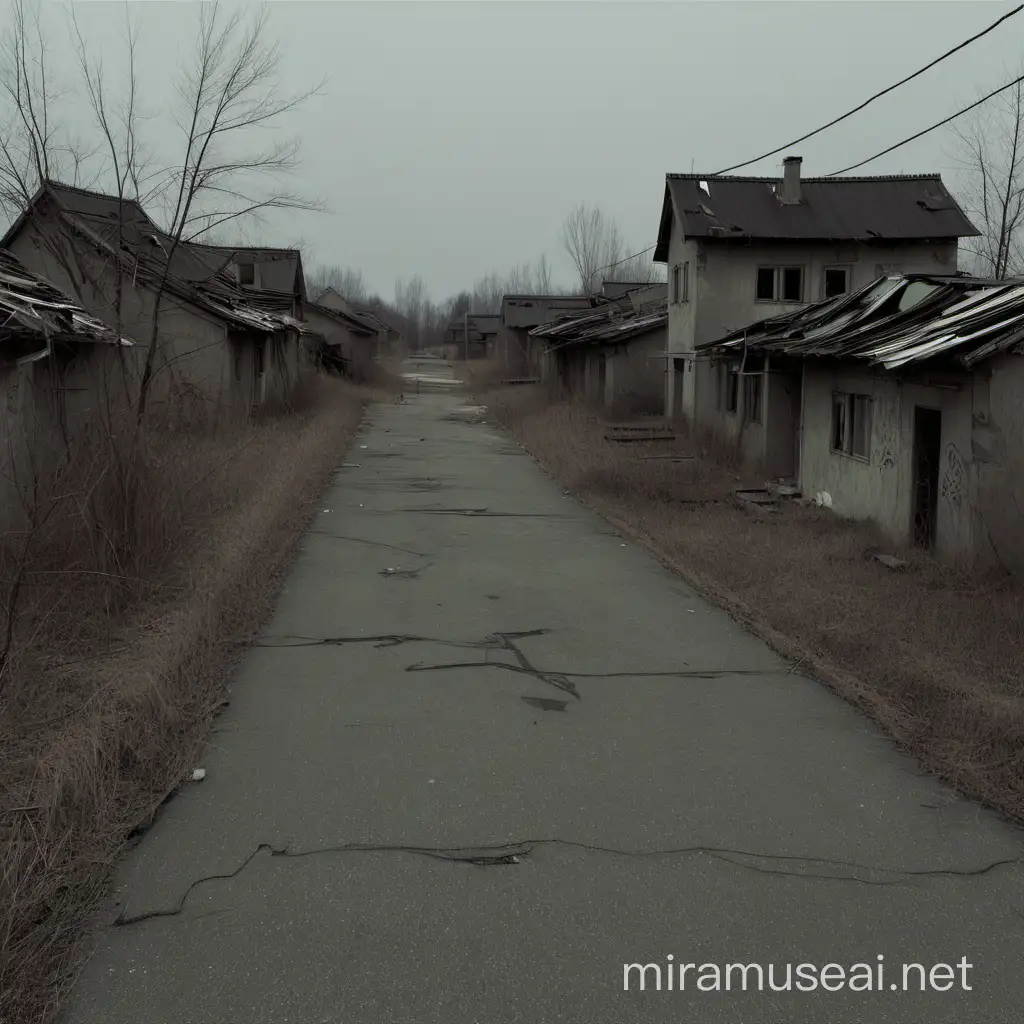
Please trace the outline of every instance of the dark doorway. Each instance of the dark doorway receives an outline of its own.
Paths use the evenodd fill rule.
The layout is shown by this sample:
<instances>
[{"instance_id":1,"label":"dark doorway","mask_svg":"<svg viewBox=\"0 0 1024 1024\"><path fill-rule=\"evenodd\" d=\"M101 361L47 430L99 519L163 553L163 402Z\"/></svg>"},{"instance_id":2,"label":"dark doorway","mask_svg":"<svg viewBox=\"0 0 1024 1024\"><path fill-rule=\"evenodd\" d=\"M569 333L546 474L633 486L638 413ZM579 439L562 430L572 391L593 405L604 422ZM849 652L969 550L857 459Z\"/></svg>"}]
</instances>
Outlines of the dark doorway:
<instances>
[{"instance_id":1,"label":"dark doorway","mask_svg":"<svg viewBox=\"0 0 1024 1024\"><path fill-rule=\"evenodd\" d=\"M939 477L939 468L941 453L941 411L915 406L913 461L914 470L912 531L914 545L931 550L935 546Z\"/></svg>"},{"instance_id":2,"label":"dark doorway","mask_svg":"<svg viewBox=\"0 0 1024 1024\"><path fill-rule=\"evenodd\" d=\"M604 405L606 402L607 364L606 353L599 353L598 358L598 388L597 399L598 403Z\"/></svg>"}]
</instances>

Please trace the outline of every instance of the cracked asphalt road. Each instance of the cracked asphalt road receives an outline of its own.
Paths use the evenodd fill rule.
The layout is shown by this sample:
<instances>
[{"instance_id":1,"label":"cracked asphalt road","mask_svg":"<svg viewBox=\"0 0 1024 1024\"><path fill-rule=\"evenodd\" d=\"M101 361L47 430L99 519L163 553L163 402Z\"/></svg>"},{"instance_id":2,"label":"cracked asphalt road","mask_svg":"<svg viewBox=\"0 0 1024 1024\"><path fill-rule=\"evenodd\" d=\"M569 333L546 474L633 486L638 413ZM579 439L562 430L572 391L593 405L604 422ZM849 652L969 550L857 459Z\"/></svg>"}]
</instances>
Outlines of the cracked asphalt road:
<instances>
[{"instance_id":1,"label":"cracked asphalt road","mask_svg":"<svg viewBox=\"0 0 1024 1024\"><path fill-rule=\"evenodd\" d=\"M922 774L854 711L763 645L570 498L497 429L449 416L462 399L436 390L375 408L317 514L271 621L240 667L203 763L206 781L185 786L118 870L118 904L61 1018L64 1024L252 1022L256 1024L455 1024L685 1022L712 1024L1007 1023L1018 1018L1024 990L1024 895L1021 834ZM972 963L971 992L623 992L623 963L874 963L880 953L896 978L898 963Z\"/></svg>"}]
</instances>

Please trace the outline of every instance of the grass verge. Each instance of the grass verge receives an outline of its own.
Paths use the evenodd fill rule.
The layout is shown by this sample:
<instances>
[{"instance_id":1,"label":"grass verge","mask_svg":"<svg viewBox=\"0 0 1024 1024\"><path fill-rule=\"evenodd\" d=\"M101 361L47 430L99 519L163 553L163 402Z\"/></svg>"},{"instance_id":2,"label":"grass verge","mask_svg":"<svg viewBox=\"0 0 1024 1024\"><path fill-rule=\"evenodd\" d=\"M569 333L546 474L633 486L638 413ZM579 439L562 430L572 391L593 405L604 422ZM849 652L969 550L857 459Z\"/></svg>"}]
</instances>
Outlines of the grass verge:
<instances>
[{"instance_id":1,"label":"grass verge","mask_svg":"<svg viewBox=\"0 0 1024 1024\"><path fill-rule=\"evenodd\" d=\"M764 484L705 456L678 462L648 457L686 450L685 442L616 445L605 440L602 420L579 405L547 403L536 390L503 389L478 396L488 409L556 479L770 644L868 714L927 769L965 793L1024 825L1024 586L1018 581L979 578L943 565L920 552L900 551L908 567L894 572L871 557L881 551L893 553L871 524L845 520L828 511L793 503L771 518L756 517L732 500L734 488Z\"/></svg>"},{"instance_id":2,"label":"grass verge","mask_svg":"<svg viewBox=\"0 0 1024 1024\"><path fill-rule=\"evenodd\" d=\"M268 612L280 578L325 486L340 462L373 392L336 380L317 379L303 409L212 437L162 436L148 440L140 458L145 510L139 518L131 577L89 569L71 553L69 528L53 534L65 547L37 556L23 582L17 626L23 640L18 657L8 664L0 696L0 1020L13 1024L51 1021L85 954L88 922L105 900L111 867L127 841L147 825L194 764L213 716L221 706L233 645L224 641L254 633ZM51 521L70 520L89 503L80 498Z\"/></svg>"}]
</instances>

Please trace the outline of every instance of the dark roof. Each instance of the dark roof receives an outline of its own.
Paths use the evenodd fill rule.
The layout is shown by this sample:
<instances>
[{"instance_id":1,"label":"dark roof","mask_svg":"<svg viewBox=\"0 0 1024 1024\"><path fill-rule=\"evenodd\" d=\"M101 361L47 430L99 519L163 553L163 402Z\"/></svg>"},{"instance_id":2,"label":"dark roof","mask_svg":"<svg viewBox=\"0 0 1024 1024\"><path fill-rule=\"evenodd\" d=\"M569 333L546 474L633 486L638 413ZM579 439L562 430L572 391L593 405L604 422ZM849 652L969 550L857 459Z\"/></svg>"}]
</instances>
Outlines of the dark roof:
<instances>
[{"instance_id":1,"label":"dark roof","mask_svg":"<svg viewBox=\"0 0 1024 1024\"><path fill-rule=\"evenodd\" d=\"M673 206L686 237L754 238L775 240L904 241L975 236L979 234L936 174L910 176L801 178L801 202L783 205L776 193L781 180L777 178L668 174L660 228L654 261L666 262Z\"/></svg>"},{"instance_id":2,"label":"dark roof","mask_svg":"<svg viewBox=\"0 0 1024 1024\"><path fill-rule=\"evenodd\" d=\"M255 249L235 249L181 242L175 247L173 238L163 231L134 200L89 191L48 180L5 235L4 243L14 238L31 212L52 201L70 228L101 251L118 255L136 279L156 286L166 276L166 289L195 306L222 318L234 327L269 332L292 328L303 333L303 326L290 315L292 300L304 291L300 260L295 250ZM289 264L294 270L293 286L301 292L239 286L233 270L235 253L266 254L266 259ZM290 254L286 261L281 254Z\"/></svg>"},{"instance_id":3,"label":"dark roof","mask_svg":"<svg viewBox=\"0 0 1024 1024\"><path fill-rule=\"evenodd\" d=\"M821 302L757 323L700 347L726 352L746 350L782 353L786 355L860 359L892 370L910 362L951 358L966 368L998 353L1020 349L1024 336L1024 279L993 281L966 277L921 275L883 276L856 292Z\"/></svg>"},{"instance_id":4,"label":"dark roof","mask_svg":"<svg viewBox=\"0 0 1024 1024\"><path fill-rule=\"evenodd\" d=\"M367 336L374 336L377 332L375 328L367 323L362 319L348 314L342 310L307 301L305 307L336 321L342 324L352 331Z\"/></svg>"},{"instance_id":5,"label":"dark roof","mask_svg":"<svg viewBox=\"0 0 1024 1024\"><path fill-rule=\"evenodd\" d=\"M55 200L62 212L75 224L106 245L116 247L119 240L122 248L156 253L161 245L166 253L174 249L170 272L182 281L194 283L208 282L221 275L238 262L260 263L262 284L258 289L245 286L237 287L258 297L256 301L283 310L289 308L292 298L304 298L305 286L299 250L252 247L215 246L183 241L174 247L174 239L149 216L137 201L82 189L53 181L44 183L30 206L10 228L1 244L6 245L16 235L32 207L48 198Z\"/></svg>"},{"instance_id":6,"label":"dark roof","mask_svg":"<svg viewBox=\"0 0 1024 1024\"><path fill-rule=\"evenodd\" d=\"M598 311L588 310L567 315L529 331L530 336L548 338L552 349L585 344L615 344L666 327L668 319L667 300L661 300L636 307L626 300L619 303L609 303L601 307Z\"/></svg>"},{"instance_id":7,"label":"dark roof","mask_svg":"<svg viewBox=\"0 0 1024 1024\"><path fill-rule=\"evenodd\" d=\"M132 345L131 341L123 337L119 339L115 332L84 310L78 303L44 279L31 272L9 251L0 249L0 347L9 355L18 356L24 352L43 353L48 349L48 342L75 343L96 343Z\"/></svg>"}]
</instances>

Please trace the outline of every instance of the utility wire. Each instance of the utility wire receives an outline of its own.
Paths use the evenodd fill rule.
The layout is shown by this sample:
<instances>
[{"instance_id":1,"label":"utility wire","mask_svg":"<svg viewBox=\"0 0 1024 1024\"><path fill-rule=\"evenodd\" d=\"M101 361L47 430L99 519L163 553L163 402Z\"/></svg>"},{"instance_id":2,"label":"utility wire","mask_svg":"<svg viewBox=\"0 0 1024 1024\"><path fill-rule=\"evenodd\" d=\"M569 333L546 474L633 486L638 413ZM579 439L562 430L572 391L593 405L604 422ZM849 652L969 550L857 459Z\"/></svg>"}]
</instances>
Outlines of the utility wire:
<instances>
[{"instance_id":1,"label":"utility wire","mask_svg":"<svg viewBox=\"0 0 1024 1024\"><path fill-rule=\"evenodd\" d=\"M964 41L920 69L889 87L873 95L856 107L815 130L777 148L752 159L723 169L707 177L712 178L743 168L798 144L820 133L857 113L870 104L924 73L954 54L991 32L1004 22L1024 10L1023 3L998 19L982 31ZM827 175L831 177L856 169L924 135L958 117L1003 91L1024 80L1022 76L936 124L859 163ZM637 253L598 269L595 273L612 268L646 253L657 247L656 243Z\"/></svg>"},{"instance_id":2,"label":"utility wire","mask_svg":"<svg viewBox=\"0 0 1024 1024\"><path fill-rule=\"evenodd\" d=\"M992 92L966 107L923 130L893 145L866 159L825 176L826 177L833 177L858 168L883 156L927 134L975 108L1000 93L1024 81L1024 74Z\"/></svg>"},{"instance_id":3,"label":"utility wire","mask_svg":"<svg viewBox=\"0 0 1024 1024\"><path fill-rule=\"evenodd\" d=\"M646 253L657 247L657 243L652 245L639 252L626 257L608 265L598 268L593 272L596 274L604 270L620 265Z\"/></svg>"},{"instance_id":4,"label":"utility wire","mask_svg":"<svg viewBox=\"0 0 1024 1024\"><path fill-rule=\"evenodd\" d=\"M1023 3L1001 17L987 28L956 46L917 71L889 87L875 94L853 109L822 126L788 143L752 159L716 172L713 176L721 175L750 165L800 143L820 133L857 113L876 100L884 96L929 70L944 60L991 32L1005 21L1024 10Z\"/></svg>"}]
</instances>

